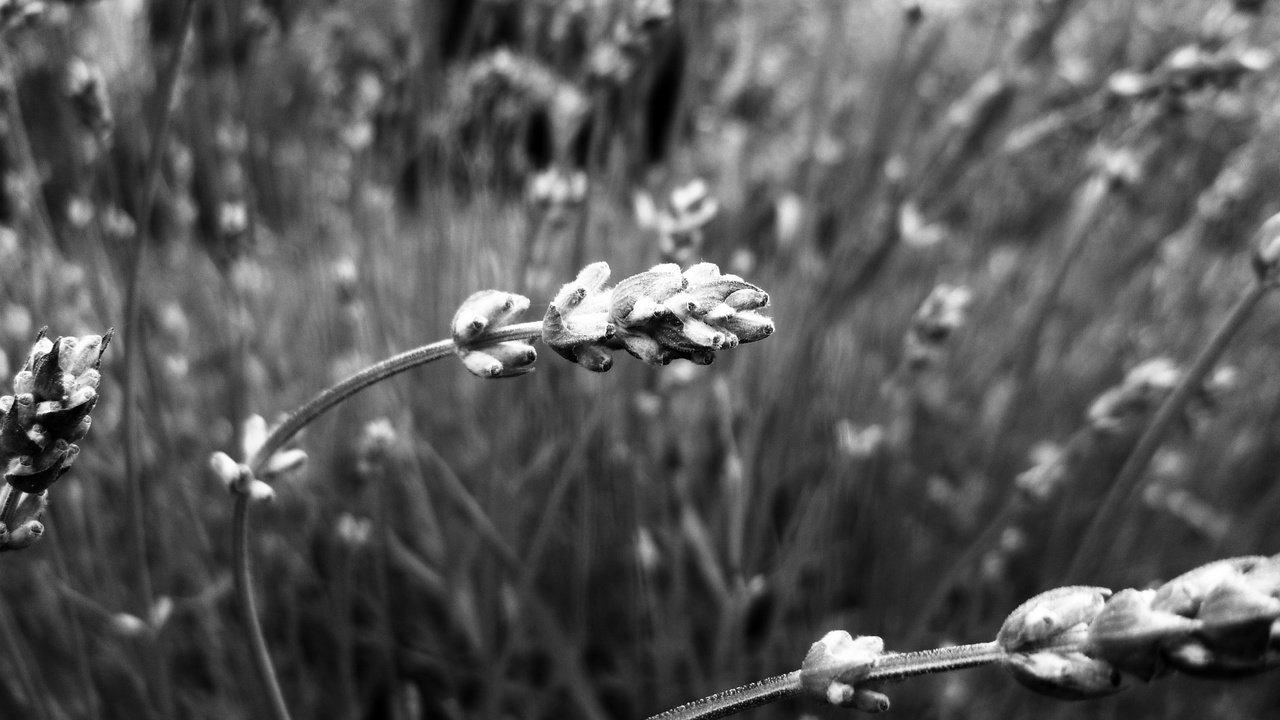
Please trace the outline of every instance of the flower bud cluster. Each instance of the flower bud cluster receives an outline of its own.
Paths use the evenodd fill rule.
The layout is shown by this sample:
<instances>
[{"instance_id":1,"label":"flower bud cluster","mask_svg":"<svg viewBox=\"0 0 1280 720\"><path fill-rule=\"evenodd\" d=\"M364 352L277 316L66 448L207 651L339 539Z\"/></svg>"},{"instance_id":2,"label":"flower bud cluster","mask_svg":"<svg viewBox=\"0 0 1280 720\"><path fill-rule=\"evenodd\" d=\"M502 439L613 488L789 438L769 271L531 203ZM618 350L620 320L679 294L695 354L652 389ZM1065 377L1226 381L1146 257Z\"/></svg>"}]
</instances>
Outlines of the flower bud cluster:
<instances>
[{"instance_id":1,"label":"flower bud cluster","mask_svg":"<svg viewBox=\"0 0 1280 720\"><path fill-rule=\"evenodd\" d=\"M111 330L104 336L61 337L51 341L42 332L14 381L14 394L0 397L0 464L5 482L3 506L0 510L0 549L20 549L34 542L44 530L39 521L46 502L43 492L69 469L80 452L76 442L85 436L90 426L90 413L97 401L101 357L112 336Z\"/></svg>"},{"instance_id":2,"label":"flower bud cluster","mask_svg":"<svg viewBox=\"0 0 1280 720\"><path fill-rule=\"evenodd\" d=\"M1121 690L1133 679L1146 681L1177 671L1199 677L1224 678L1247 676L1280 667L1280 557L1244 557L1213 562L1190 571L1152 590L1126 589L1116 593L1097 587L1065 587L1042 593L1015 609L1002 626L996 641L1005 653L1004 663L1018 681L1038 692L1066 699L1101 697Z\"/></svg>"},{"instance_id":3,"label":"flower bud cluster","mask_svg":"<svg viewBox=\"0 0 1280 720\"><path fill-rule=\"evenodd\" d=\"M483 378L513 377L530 372L537 357L536 349L526 340L515 340L496 342L486 339L486 335L508 325L530 306L529 299L521 295L495 290L485 290L473 294L464 301L455 314L451 324L452 337L457 353L464 365L471 373Z\"/></svg>"},{"instance_id":4,"label":"flower bud cluster","mask_svg":"<svg viewBox=\"0 0 1280 720\"><path fill-rule=\"evenodd\" d=\"M544 317L543 340L560 355L591 370L603 373L612 366L611 350L622 349L652 365L663 365L680 358L704 365L713 362L716 351L767 338L774 330L772 319L758 312L769 304L769 295L736 275L722 275L716 265L704 262L681 272L676 264L663 264L624 279L612 288L604 287L611 271L606 263L600 262L585 267L574 281L564 286L555 296Z\"/></svg>"}]
</instances>

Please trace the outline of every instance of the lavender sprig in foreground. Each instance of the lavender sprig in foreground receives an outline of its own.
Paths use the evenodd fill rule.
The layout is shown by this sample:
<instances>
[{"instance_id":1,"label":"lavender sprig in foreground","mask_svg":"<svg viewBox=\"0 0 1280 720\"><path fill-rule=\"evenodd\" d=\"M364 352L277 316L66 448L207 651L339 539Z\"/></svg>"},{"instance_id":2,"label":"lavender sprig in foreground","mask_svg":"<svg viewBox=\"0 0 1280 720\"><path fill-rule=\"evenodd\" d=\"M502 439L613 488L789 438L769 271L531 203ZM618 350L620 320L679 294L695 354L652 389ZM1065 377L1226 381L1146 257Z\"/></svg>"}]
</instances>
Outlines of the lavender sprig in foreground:
<instances>
[{"instance_id":1,"label":"lavender sprig in foreground","mask_svg":"<svg viewBox=\"0 0 1280 720\"><path fill-rule=\"evenodd\" d=\"M274 498L270 480L306 461L302 450L283 450L285 444L311 421L357 392L411 368L455 353L471 373L483 378L515 377L530 372L538 355L531 341L540 338L560 355L592 371L605 372L612 366L612 352L620 349L652 365L665 365L678 358L709 365L717 352L769 337L775 328L771 319L759 312L768 306L769 295L736 275L722 275L716 265L704 262L683 271L675 264L662 264L606 288L610 270L605 262L590 264L556 294L541 322L515 323L515 319L530 306L527 297L496 290L478 291L463 302L451 322L451 338L411 350L375 364L318 393L268 433L263 421L255 418L244 438L243 463L220 451L212 455L210 467L236 497L233 524L233 557L237 599L257 673L263 684L274 720L288 720L290 716L272 664L255 606L248 552L250 502Z\"/></svg>"},{"instance_id":2,"label":"lavender sprig in foreground","mask_svg":"<svg viewBox=\"0 0 1280 720\"><path fill-rule=\"evenodd\" d=\"M1070 586L1046 591L1025 602L1008 616L993 642L900 653L884 651L884 640L875 636L852 637L845 631L831 631L809 649L800 670L715 694L654 716L648 720L711 720L795 695L808 694L835 705L871 712L889 710L885 685L914 676L1000 663L1018 682L1039 693L1068 701L1105 697L1132 685L1177 673L1216 680L1245 677L1280 668L1280 555L1242 557L1207 563L1153 589L1113 591L1100 587Z\"/></svg>"}]
</instances>

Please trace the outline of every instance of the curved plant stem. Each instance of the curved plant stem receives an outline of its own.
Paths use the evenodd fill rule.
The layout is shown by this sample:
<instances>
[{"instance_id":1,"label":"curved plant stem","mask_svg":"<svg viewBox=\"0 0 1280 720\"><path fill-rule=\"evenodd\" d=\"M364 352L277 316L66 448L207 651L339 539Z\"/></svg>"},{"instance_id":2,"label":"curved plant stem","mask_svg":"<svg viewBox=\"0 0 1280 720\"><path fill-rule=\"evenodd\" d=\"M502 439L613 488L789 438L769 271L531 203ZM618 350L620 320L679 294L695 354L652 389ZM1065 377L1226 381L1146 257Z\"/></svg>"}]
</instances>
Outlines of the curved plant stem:
<instances>
[{"instance_id":1,"label":"curved plant stem","mask_svg":"<svg viewBox=\"0 0 1280 720\"><path fill-rule=\"evenodd\" d=\"M241 494L235 498L234 518L233 558L236 596L250 643L254 666L267 692L273 720L291 720L272 664L258 617L251 584L252 579L248 551L248 533L249 495Z\"/></svg>"},{"instance_id":2,"label":"curved plant stem","mask_svg":"<svg viewBox=\"0 0 1280 720\"><path fill-rule=\"evenodd\" d=\"M448 356L456 347L451 340L441 340L394 356L369 367L325 389L290 414L286 420L271 431L263 444L247 463L255 475L262 472L267 461L294 435L325 412L360 391L404 371ZM248 547L249 525L249 498L246 493L236 496L233 520L233 561L237 604L246 628L256 671L269 699L273 720L291 720L266 644L253 595ZM481 342L497 342L540 337L543 322L535 321L504 327L481 338Z\"/></svg>"},{"instance_id":3,"label":"curved plant stem","mask_svg":"<svg viewBox=\"0 0 1280 720\"><path fill-rule=\"evenodd\" d=\"M888 653L878 658L870 672L857 684L896 681L919 675L954 671L988 664L999 661L1005 652L996 642L988 642L901 653ZM724 691L680 706L651 717L647 720L708 720L730 716L754 707L767 704L803 693L802 672L798 670Z\"/></svg>"},{"instance_id":4,"label":"curved plant stem","mask_svg":"<svg viewBox=\"0 0 1280 720\"><path fill-rule=\"evenodd\" d=\"M1255 281L1249 290L1238 299L1225 320L1201 351L1175 389L1161 406L1125 462L1090 524L1085 528L1064 578L1083 577L1098 567L1104 535L1099 532L1114 523L1120 510L1131 506L1140 492L1143 473L1159 447L1165 434L1179 416L1194 393L1200 389L1205 378L1259 302L1271 288L1266 282Z\"/></svg>"},{"instance_id":5,"label":"curved plant stem","mask_svg":"<svg viewBox=\"0 0 1280 720\"><path fill-rule=\"evenodd\" d=\"M284 422L272 429L267 438L248 463L255 474L261 472L266 461L298 432L328 410L349 397L368 387L402 372L449 355L455 347L451 340L441 340L391 357L354 374L321 392L289 415ZM540 337L542 330L542 321L534 321L504 327L479 339L478 342L491 343Z\"/></svg>"}]
</instances>

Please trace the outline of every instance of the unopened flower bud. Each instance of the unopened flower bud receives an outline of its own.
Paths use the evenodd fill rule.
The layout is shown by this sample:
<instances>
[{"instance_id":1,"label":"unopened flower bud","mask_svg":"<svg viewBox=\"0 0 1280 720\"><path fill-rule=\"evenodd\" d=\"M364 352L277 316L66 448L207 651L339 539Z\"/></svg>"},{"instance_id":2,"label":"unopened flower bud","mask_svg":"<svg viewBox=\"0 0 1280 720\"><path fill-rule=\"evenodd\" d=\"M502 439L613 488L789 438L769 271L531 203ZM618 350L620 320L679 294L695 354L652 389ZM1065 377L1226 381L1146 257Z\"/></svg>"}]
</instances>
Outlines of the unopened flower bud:
<instances>
[{"instance_id":1,"label":"unopened flower bud","mask_svg":"<svg viewBox=\"0 0 1280 720\"><path fill-rule=\"evenodd\" d=\"M1201 605L1197 618L1204 624L1199 636L1225 660L1230 657L1232 668L1240 670L1252 667L1259 671L1266 669L1266 659L1272 623L1280 619L1280 600L1256 588L1242 576L1238 575L1226 579L1207 594Z\"/></svg>"},{"instance_id":2,"label":"unopened flower bud","mask_svg":"<svg viewBox=\"0 0 1280 720\"><path fill-rule=\"evenodd\" d=\"M268 424L265 418L258 414L252 414L242 422L241 433L241 449L245 458L253 458L264 444L269 434Z\"/></svg>"},{"instance_id":3,"label":"unopened flower bud","mask_svg":"<svg viewBox=\"0 0 1280 720\"><path fill-rule=\"evenodd\" d=\"M124 637L138 637L148 632L151 628L146 621L134 615L122 612L113 614L110 618L109 625L112 631L117 634Z\"/></svg>"},{"instance_id":4,"label":"unopened flower bud","mask_svg":"<svg viewBox=\"0 0 1280 720\"><path fill-rule=\"evenodd\" d=\"M610 274L609 266L602 261L584 267L574 281L563 286L549 305L544 318L542 340L558 354L595 372L607 371L613 363L605 344L614 333L609 317L611 293L603 288Z\"/></svg>"},{"instance_id":5,"label":"unopened flower bud","mask_svg":"<svg viewBox=\"0 0 1280 720\"><path fill-rule=\"evenodd\" d=\"M307 453L303 450L295 448L276 452L267 462L263 472L264 476L271 477L292 472L301 468L307 462Z\"/></svg>"},{"instance_id":6,"label":"unopened flower bud","mask_svg":"<svg viewBox=\"0 0 1280 720\"><path fill-rule=\"evenodd\" d=\"M234 460L224 452L219 451L213 453L210 457L210 466L214 473L227 489L231 490L243 482L242 478L248 473L248 468Z\"/></svg>"},{"instance_id":7,"label":"unopened flower bud","mask_svg":"<svg viewBox=\"0 0 1280 720\"><path fill-rule=\"evenodd\" d=\"M36 520L28 520L9 530L7 541L0 546L0 550L20 550L25 549L36 543L44 533L44 527L42 523Z\"/></svg>"},{"instance_id":8,"label":"unopened flower bud","mask_svg":"<svg viewBox=\"0 0 1280 720\"><path fill-rule=\"evenodd\" d=\"M811 693L837 704L845 704L845 700L853 701L853 693L846 692L846 688L852 688L870 673L879 657L884 654L884 641L878 636L860 636L855 638L845 631L831 631L811 646L804 659L801 669L801 682L803 687Z\"/></svg>"},{"instance_id":9,"label":"unopened flower bud","mask_svg":"<svg viewBox=\"0 0 1280 720\"><path fill-rule=\"evenodd\" d=\"M1172 642L1187 636L1202 625L1199 621L1151 608L1156 591L1127 589L1114 595L1090 624L1088 634L1088 646L1090 654L1106 660L1120 669L1132 673L1145 680L1149 680L1164 672L1160 651L1162 643Z\"/></svg>"},{"instance_id":10,"label":"unopened flower bud","mask_svg":"<svg viewBox=\"0 0 1280 720\"><path fill-rule=\"evenodd\" d=\"M451 325L454 342L460 346L468 345L482 335L505 325L514 317L528 308L530 299L520 295L494 290L485 290L473 294L464 301L455 314Z\"/></svg>"},{"instance_id":11,"label":"unopened flower bud","mask_svg":"<svg viewBox=\"0 0 1280 720\"><path fill-rule=\"evenodd\" d=\"M1025 650L1034 650L1039 645L1075 635L1083 635L1087 630L1088 625L1102 610L1106 599L1112 592L1106 588L1081 586L1068 586L1046 591L1025 602L1013 611L1004 622L997 636L997 642L1009 653Z\"/></svg>"},{"instance_id":12,"label":"unopened flower bud","mask_svg":"<svg viewBox=\"0 0 1280 720\"><path fill-rule=\"evenodd\" d=\"M1119 670L1106 661L1091 658L1078 651L1061 652L1042 651L1027 653L1011 653L1005 657L1004 665L1019 683L1038 693L1065 700L1089 699L1107 696L1125 688L1124 678Z\"/></svg>"},{"instance_id":13,"label":"unopened flower bud","mask_svg":"<svg viewBox=\"0 0 1280 720\"><path fill-rule=\"evenodd\" d=\"M257 503L264 502L269 502L275 499L275 491L269 484L257 479L251 479L248 483L246 491L250 500Z\"/></svg>"},{"instance_id":14,"label":"unopened flower bud","mask_svg":"<svg viewBox=\"0 0 1280 720\"><path fill-rule=\"evenodd\" d=\"M530 344L523 341L509 341L488 345L479 350L460 350L459 354L467 370L473 374L483 378L494 378L513 377L525 374L533 370L533 365L537 357L536 349Z\"/></svg>"},{"instance_id":15,"label":"unopened flower bud","mask_svg":"<svg viewBox=\"0 0 1280 720\"><path fill-rule=\"evenodd\" d=\"M1187 617L1198 617L1202 603L1213 589L1249 568L1255 567L1268 559L1262 556L1247 556L1211 562L1189 571L1167 582L1158 588L1152 602L1152 607Z\"/></svg>"}]
</instances>

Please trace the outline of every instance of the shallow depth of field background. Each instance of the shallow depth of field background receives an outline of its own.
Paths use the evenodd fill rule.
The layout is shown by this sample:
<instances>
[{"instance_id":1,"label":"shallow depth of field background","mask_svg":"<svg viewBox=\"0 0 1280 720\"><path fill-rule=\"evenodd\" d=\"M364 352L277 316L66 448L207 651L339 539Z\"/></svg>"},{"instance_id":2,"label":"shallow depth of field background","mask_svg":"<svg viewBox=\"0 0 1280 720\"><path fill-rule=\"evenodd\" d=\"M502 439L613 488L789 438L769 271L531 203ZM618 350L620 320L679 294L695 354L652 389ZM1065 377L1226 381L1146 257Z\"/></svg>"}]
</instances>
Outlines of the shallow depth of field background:
<instances>
[{"instance_id":1,"label":"shallow depth of field background","mask_svg":"<svg viewBox=\"0 0 1280 720\"><path fill-rule=\"evenodd\" d=\"M679 2L668 17L659 3L358 0L200 1L181 74L155 209L146 233L136 227L160 81L177 40L181 1L49 2L42 17L1 37L4 103L0 134L0 375L11 378L42 325L54 336L115 329L93 426L73 471L52 488L45 540L0 560L0 718L261 718L261 699L230 592L230 497L206 469L212 450L236 451L239 422L251 412L273 418L366 363L445 336L452 311L472 291L494 287L533 297L530 320L585 261L608 260L617 279L663 260L659 233L638 221L635 205L701 177L720 207L693 253L768 290L776 335L720 355L714 366L653 368L621 355L610 373L596 376L544 350L533 375L482 382L451 360L405 374L336 409L299 439L311 459L255 517L254 558L263 622L295 718L636 718L798 665L810 643L832 628L883 636L892 650L990 640L1007 612L1036 591L1068 583L1140 588L1214 558L1280 552L1279 300L1268 298L1227 352L1223 366L1151 465L1143 492L1102 528L1097 557L1074 558L1088 521L1172 372L1168 367L1093 406L1144 360L1188 363L1251 280L1248 243L1257 225L1280 208L1280 82L1255 52L1277 42L1280 8L1261 0L934 0L909 9L895 2ZM994 668L910 681L889 690L897 718L1264 717L1280 703L1273 675L1232 683L1170 678L1086 704L1039 699ZM916 310L939 283L970 290L966 317L924 350L905 342ZM128 509L120 365L128 343L140 349L136 401L142 517ZM584 203L531 198L531 180L544 170L586 171ZM67 93L77 58L100 69L112 123ZM128 254L144 234L140 324L124 324ZM846 712L800 700L753 711L751 718L844 717ZM1026 492L1055 458L1073 457L1043 502ZM1193 62L1217 63L1218 73L1178 75Z\"/></svg>"}]
</instances>

